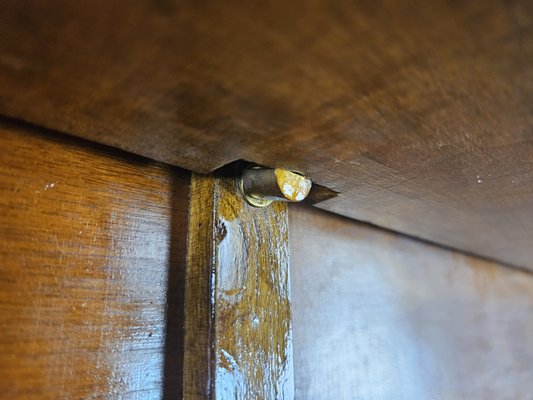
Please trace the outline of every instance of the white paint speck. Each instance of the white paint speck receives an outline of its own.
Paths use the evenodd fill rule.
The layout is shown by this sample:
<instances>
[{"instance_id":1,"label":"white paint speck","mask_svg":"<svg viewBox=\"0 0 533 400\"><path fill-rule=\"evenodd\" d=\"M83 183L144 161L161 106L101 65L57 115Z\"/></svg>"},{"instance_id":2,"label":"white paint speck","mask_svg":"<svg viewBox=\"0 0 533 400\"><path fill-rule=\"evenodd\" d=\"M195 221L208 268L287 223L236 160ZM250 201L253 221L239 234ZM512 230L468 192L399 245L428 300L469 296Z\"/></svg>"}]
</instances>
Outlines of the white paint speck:
<instances>
[{"instance_id":1,"label":"white paint speck","mask_svg":"<svg viewBox=\"0 0 533 400\"><path fill-rule=\"evenodd\" d=\"M483 181L479 175L478 174L476 178L477 180L478 185L479 184L483 182Z\"/></svg>"},{"instance_id":2,"label":"white paint speck","mask_svg":"<svg viewBox=\"0 0 533 400\"><path fill-rule=\"evenodd\" d=\"M55 187L55 183L48 183L50 184L46 184L44 187L45 192L47 190Z\"/></svg>"},{"instance_id":3,"label":"white paint speck","mask_svg":"<svg viewBox=\"0 0 533 400\"><path fill-rule=\"evenodd\" d=\"M290 184L286 183L283 186L283 192L289 196L292 196L294 192L294 189Z\"/></svg>"}]
</instances>

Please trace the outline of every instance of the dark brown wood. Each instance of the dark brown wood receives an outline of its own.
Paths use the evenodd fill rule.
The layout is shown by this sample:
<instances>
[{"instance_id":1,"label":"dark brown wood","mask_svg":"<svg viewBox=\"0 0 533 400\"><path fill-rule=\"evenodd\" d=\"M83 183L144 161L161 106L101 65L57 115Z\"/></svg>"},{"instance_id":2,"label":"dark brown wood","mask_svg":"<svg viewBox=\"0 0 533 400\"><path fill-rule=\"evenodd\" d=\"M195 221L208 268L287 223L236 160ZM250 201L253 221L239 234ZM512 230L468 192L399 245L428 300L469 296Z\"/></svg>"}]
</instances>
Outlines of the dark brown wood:
<instances>
[{"instance_id":1,"label":"dark brown wood","mask_svg":"<svg viewBox=\"0 0 533 400\"><path fill-rule=\"evenodd\" d=\"M105 149L39 131L1 123L0 129L0 397L8 399L148 398L178 398L182 388L183 304L187 199L189 174L145 159L114 154Z\"/></svg>"},{"instance_id":2,"label":"dark brown wood","mask_svg":"<svg viewBox=\"0 0 533 400\"><path fill-rule=\"evenodd\" d=\"M248 205L236 191L235 179L193 174L191 188L186 284L184 391L184 399L293 399L293 377L292 342L289 275L288 228L287 204L276 202L265 208L256 208Z\"/></svg>"},{"instance_id":3,"label":"dark brown wood","mask_svg":"<svg viewBox=\"0 0 533 400\"><path fill-rule=\"evenodd\" d=\"M295 387L296 399L398 399L415 400L438 399L531 399L533 371L533 275L427 244L351 221L308 207L291 207L289 211L293 307Z\"/></svg>"},{"instance_id":4,"label":"dark brown wood","mask_svg":"<svg viewBox=\"0 0 533 400\"><path fill-rule=\"evenodd\" d=\"M66 0L7 0L0 9L0 111L5 114L118 147L199 172L207 172L236 159L245 159L274 167L282 167L303 172L322 185L342 194L318 206L322 208L438 243L533 269L533 134L533 38L532 33L533 9L531 1L451 1L443 0L327 1L217 2L137 1L101 0L86 2Z\"/></svg>"}]
</instances>

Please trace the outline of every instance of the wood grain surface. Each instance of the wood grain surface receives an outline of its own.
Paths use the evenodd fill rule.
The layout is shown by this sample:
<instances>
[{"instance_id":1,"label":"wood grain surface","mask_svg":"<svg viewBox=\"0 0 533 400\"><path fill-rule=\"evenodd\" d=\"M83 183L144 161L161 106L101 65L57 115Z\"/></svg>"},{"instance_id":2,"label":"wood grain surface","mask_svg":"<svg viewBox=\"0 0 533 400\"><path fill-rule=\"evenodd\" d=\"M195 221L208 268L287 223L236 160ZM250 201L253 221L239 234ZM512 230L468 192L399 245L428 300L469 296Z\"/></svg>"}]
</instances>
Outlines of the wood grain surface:
<instances>
[{"instance_id":1,"label":"wood grain surface","mask_svg":"<svg viewBox=\"0 0 533 400\"><path fill-rule=\"evenodd\" d=\"M50 133L0 122L0 397L4 399L57 399L112 398L143 399L178 398L182 389L183 303L187 199L189 174L146 159L129 156Z\"/></svg>"},{"instance_id":2,"label":"wood grain surface","mask_svg":"<svg viewBox=\"0 0 533 400\"><path fill-rule=\"evenodd\" d=\"M186 282L184 378L184 399L293 399L292 335L290 301L287 204L276 202L264 209L249 206L237 192L234 177L217 177L192 174Z\"/></svg>"},{"instance_id":3,"label":"wood grain surface","mask_svg":"<svg viewBox=\"0 0 533 400\"><path fill-rule=\"evenodd\" d=\"M438 243L533 269L533 87L533 3L529 1L462 1L388 0L376 2L338 0L331 2L317 0L257 2L134 1L102 0L87 2L64 0L7 0L0 9L0 113L125 149L198 172L207 172L239 158L274 167L282 167L303 172L320 184L342 194L318 206L331 211Z\"/></svg>"},{"instance_id":4,"label":"wood grain surface","mask_svg":"<svg viewBox=\"0 0 533 400\"><path fill-rule=\"evenodd\" d=\"M443 400L476 399L531 400L533 385L533 274L464 255L351 221L308 207L290 207L289 211L294 340L295 399L334 400L352 399Z\"/></svg>"}]
</instances>

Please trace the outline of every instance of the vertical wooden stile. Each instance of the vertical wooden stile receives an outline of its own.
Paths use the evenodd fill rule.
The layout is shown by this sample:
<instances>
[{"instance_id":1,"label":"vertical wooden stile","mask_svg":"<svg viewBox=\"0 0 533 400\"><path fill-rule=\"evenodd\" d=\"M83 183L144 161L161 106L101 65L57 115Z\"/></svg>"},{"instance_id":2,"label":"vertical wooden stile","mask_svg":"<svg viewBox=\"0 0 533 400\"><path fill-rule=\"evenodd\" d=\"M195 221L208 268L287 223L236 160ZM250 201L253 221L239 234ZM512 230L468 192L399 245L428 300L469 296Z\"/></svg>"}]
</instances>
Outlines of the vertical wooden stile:
<instances>
[{"instance_id":1,"label":"vertical wooden stile","mask_svg":"<svg viewBox=\"0 0 533 400\"><path fill-rule=\"evenodd\" d=\"M185 320L184 395L185 399L224 398L291 399L293 395L292 338L290 303L288 228L288 213L286 203L275 203L265 208L256 208L247 204L237 192L233 178L193 174L191 186L186 286Z\"/></svg>"}]
</instances>

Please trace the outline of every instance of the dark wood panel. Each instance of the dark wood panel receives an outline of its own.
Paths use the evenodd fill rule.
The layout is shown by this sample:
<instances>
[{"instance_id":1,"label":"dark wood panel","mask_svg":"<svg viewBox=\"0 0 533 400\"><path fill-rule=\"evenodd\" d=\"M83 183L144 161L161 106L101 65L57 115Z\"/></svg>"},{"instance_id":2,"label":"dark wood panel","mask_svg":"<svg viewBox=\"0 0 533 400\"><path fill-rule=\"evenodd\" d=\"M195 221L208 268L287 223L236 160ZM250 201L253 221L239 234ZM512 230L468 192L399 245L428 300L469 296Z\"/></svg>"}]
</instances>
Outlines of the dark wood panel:
<instances>
[{"instance_id":1,"label":"dark wood panel","mask_svg":"<svg viewBox=\"0 0 533 400\"><path fill-rule=\"evenodd\" d=\"M185 245L187 213L188 174L146 159L114 154L102 148L26 128L0 123L0 397L8 399L125 398L134 399L177 398L181 392Z\"/></svg>"},{"instance_id":2,"label":"dark wood panel","mask_svg":"<svg viewBox=\"0 0 533 400\"><path fill-rule=\"evenodd\" d=\"M139 1L100 0L89 2L62 0L8 0L0 8L0 112L200 172L207 172L233 160L243 159L304 172L320 184L343 194L318 206L327 210L523 267L533 267L533 174L533 70L532 1L481 1L307 1L241 2Z\"/></svg>"},{"instance_id":3,"label":"dark wood panel","mask_svg":"<svg viewBox=\"0 0 533 400\"><path fill-rule=\"evenodd\" d=\"M533 368L533 274L510 269L498 264L443 249L307 207L289 207L293 310L295 389L297 399L397 399L401 400L514 399L531 400Z\"/></svg>"},{"instance_id":4,"label":"dark wood panel","mask_svg":"<svg viewBox=\"0 0 533 400\"><path fill-rule=\"evenodd\" d=\"M186 282L184 392L185 399L292 399L294 395L289 270L288 216L286 203L275 202L267 208L256 208L247 204L238 193L234 177L192 175L191 188Z\"/></svg>"}]
</instances>

